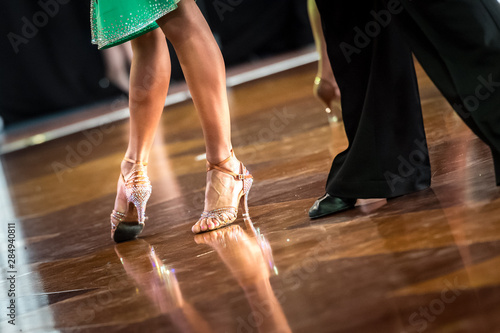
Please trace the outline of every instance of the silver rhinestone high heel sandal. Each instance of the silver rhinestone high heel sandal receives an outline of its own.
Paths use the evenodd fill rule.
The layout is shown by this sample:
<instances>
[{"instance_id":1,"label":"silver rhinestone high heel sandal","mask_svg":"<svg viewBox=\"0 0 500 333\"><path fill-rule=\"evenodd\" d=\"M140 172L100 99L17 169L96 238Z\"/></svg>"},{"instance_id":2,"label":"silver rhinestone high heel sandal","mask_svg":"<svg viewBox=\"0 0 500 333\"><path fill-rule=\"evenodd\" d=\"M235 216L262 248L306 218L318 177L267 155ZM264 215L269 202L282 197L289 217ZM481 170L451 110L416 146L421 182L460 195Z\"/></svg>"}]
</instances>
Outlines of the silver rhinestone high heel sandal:
<instances>
[{"instance_id":1,"label":"silver rhinestone high heel sandal","mask_svg":"<svg viewBox=\"0 0 500 333\"><path fill-rule=\"evenodd\" d=\"M221 166L235 157L232 149L230 156L224 160L216 164L213 164L207 161L207 172L213 170L232 176L235 181L241 181L243 186L242 190L237 194L238 196L236 203L236 207L231 206L219 207L209 211L204 211L197 223L198 224L201 220L210 218L216 221L214 228L207 227L203 229L200 225L198 232L193 230L194 233L198 233L214 230L228 225L237 219L238 211L238 206L242 203L244 211L243 216L244 219L249 217L248 206L248 194L253 183L253 177L240 161L240 173L237 174ZM222 190L217 188L219 183L213 183L212 185L218 193L222 192Z\"/></svg>"},{"instance_id":2,"label":"silver rhinestone high heel sandal","mask_svg":"<svg viewBox=\"0 0 500 333\"><path fill-rule=\"evenodd\" d=\"M122 179L124 183L124 189L127 200L127 210L125 213L114 210L111 215L111 238L118 243L134 239L142 232L146 218L145 213L146 205L152 191L152 187L146 172L147 162L136 161L125 157L124 160L134 165L127 179L121 174Z\"/></svg>"}]
</instances>

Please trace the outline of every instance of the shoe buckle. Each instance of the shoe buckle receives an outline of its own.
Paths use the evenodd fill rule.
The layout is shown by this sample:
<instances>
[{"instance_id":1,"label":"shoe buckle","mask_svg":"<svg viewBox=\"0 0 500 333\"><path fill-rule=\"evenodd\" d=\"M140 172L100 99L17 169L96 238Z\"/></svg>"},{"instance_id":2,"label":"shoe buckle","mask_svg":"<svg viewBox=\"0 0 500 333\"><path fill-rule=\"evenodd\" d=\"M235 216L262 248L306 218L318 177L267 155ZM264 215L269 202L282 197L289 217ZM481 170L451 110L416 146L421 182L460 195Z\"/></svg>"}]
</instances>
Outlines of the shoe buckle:
<instances>
[{"instance_id":1,"label":"shoe buckle","mask_svg":"<svg viewBox=\"0 0 500 333\"><path fill-rule=\"evenodd\" d=\"M244 180L246 175L242 174L238 174L237 177L238 180Z\"/></svg>"}]
</instances>

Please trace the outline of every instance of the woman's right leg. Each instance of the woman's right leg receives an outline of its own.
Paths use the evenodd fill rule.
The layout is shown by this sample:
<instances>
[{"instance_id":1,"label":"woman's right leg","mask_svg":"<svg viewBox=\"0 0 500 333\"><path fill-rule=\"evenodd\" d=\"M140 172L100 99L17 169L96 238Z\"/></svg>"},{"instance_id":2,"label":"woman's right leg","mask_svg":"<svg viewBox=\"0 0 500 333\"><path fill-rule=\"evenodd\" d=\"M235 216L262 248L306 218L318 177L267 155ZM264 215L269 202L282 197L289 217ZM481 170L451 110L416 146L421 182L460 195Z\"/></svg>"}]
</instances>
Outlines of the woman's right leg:
<instances>
[{"instance_id":1,"label":"woman's right leg","mask_svg":"<svg viewBox=\"0 0 500 333\"><path fill-rule=\"evenodd\" d=\"M125 157L138 161L147 161L156 130L162 113L169 85L171 70L169 53L164 34L159 28L132 40L133 56L130 77L129 104L130 114L130 124L129 143ZM118 182L117 195L114 209L123 213L127 211L127 202L123 187L123 182L120 176ZM121 165L121 172L126 178L134 165L124 160Z\"/></svg>"}]
</instances>

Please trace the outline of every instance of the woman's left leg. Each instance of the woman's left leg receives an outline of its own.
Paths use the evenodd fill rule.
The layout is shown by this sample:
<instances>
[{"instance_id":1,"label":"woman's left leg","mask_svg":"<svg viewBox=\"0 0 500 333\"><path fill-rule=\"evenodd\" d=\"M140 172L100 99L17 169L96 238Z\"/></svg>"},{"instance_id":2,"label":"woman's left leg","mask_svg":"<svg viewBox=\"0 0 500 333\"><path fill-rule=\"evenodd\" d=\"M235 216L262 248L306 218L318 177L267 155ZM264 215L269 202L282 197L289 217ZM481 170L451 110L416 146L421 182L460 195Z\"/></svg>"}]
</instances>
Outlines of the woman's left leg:
<instances>
[{"instance_id":1,"label":"woman's left leg","mask_svg":"<svg viewBox=\"0 0 500 333\"><path fill-rule=\"evenodd\" d=\"M231 155L232 143L231 145L230 117L226 89L225 67L222 55L209 27L195 2L191 0L183 0L178 3L178 8L172 12L160 18L157 22L173 46L177 54L197 111L199 115L205 140L207 161L211 164L216 164L227 159ZM205 212L209 212L217 208L238 206L238 195L243 189L243 181L235 181L234 177L216 170L212 170L207 173L207 185L205 197ZM194 225L192 230L196 233L217 228L223 219L232 220L232 214L223 213L220 218L202 218ZM237 158L231 158L221 167L237 174L244 172L243 168Z\"/></svg>"}]
</instances>

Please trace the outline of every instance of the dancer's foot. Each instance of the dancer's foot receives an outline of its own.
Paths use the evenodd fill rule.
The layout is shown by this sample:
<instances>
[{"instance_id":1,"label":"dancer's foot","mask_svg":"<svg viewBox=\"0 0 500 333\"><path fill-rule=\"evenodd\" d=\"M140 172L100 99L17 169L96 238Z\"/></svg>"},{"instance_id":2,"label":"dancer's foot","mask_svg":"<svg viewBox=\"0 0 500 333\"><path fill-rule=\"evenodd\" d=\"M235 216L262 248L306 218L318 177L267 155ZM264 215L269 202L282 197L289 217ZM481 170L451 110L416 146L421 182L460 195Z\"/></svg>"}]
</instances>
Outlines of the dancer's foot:
<instances>
[{"instance_id":1,"label":"dancer's foot","mask_svg":"<svg viewBox=\"0 0 500 333\"><path fill-rule=\"evenodd\" d=\"M231 149L231 155L224 160L216 164L212 164L208 161L207 176L207 180L204 211L198 221L192 228L192 233L198 233L216 229L222 227L235 221L237 217L238 207L242 200L245 208L244 216L248 215L247 198L253 181L252 177L243 164L236 158Z\"/></svg>"},{"instance_id":2,"label":"dancer's foot","mask_svg":"<svg viewBox=\"0 0 500 333\"><path fill-rule=\"evenodd\" d=\"M339 212L354 208L357 200L355 199L349 199L330 196L327 192L324 196L316 200L316 201L310 209L309 212L309 216L311 219L318 218L329 215Z\"/></svg>"},{"instance_id":3,"label":"dancer's foot","mask_svg":"<svg viewBox=\"0 0 500 333\"><path fill-rule=\"evenodd\" d=\"M126 158L122 161L121 172L117 187L117 196L115 200L115 207L111 215L111 237L116 242L121 242L133 239L142 232L146 218L145 215L146 204L151 194L151 185L146 170L147 163L133 160Z\"/></svg>"},{"instance_id":4,"label":"dancer's foot","mask_svg":"<svg viewBox=\"0 0 500 333\"><path fill-rule=\"evenodd\" d=\"M325 107L325 110L328 115L329 122L338 122L342 121L342 113L340 101L340 91L338 86L335 80L332 82L324 78L316 77L314 82L313 91L316 98L322 102Z\"/></svg>"}]
</instances>

